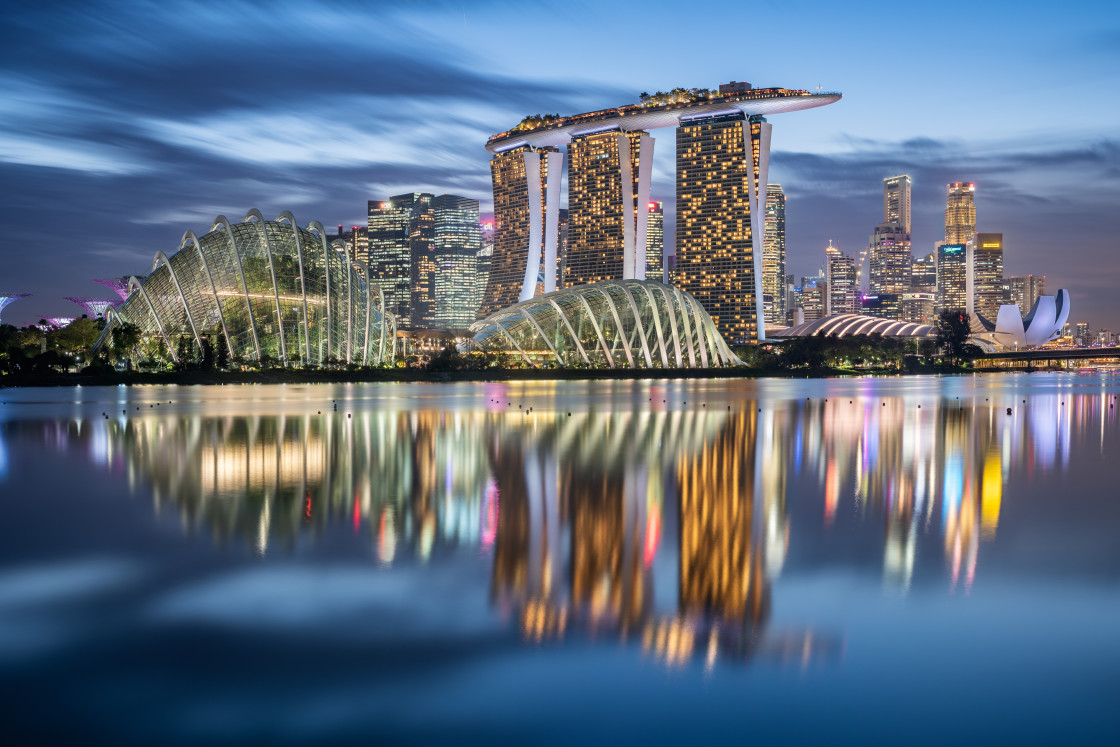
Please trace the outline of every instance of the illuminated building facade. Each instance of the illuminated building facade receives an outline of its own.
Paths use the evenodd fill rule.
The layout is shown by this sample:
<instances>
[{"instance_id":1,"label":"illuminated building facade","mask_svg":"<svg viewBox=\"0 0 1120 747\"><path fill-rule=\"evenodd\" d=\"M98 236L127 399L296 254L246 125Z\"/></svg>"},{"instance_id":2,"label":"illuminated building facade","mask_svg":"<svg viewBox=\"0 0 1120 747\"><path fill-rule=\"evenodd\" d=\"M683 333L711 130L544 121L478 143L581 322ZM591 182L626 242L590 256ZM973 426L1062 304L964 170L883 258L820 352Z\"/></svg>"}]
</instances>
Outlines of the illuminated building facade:
<instances>
[{"instance_id":1,"label":"illuminated building facade","mask_svg":"<svg viewBox=\"0 0 1120 747\"><path fill-rule=\"evenodd\" d=\"M2 314L4 308L10 304L23 298L29 297L32 294L24 293L0 293L0 314Z\"/></svg>"},{"instance_id":2,"label":"illuminated building facade","mask_svg":"<svg viewBox=\"0 0 1120 747\"><path fill-rule=\"evenodd\" d=\"M544 287L550 291L556 289L556 276L548 268L556 268L559 208L563 155L557 148L522 146L497 152L490 162L494 200L494 249L487 286L477 316L480 318L533 296L543 265L545 278Z\"/></svg>"},{"instance_id":3,"label":"illuminated building facade","mask_svg":"<svg viewBox=\"0 0 1120 747\"><path fill-rule=\"evenodd\" d=\"M112 340L112 332L127 322L139 328L141 357L179 362L181 343L202 350L225 346L231 360L277 361L283 364L319 365L334 362L374 365L394 361L396 330L394 315L386 311L384 296L364 276L364 269L351 258L349 246L340 240L328 245L326 232L318 222L299 229L292 214L284 212L274 221L266 221L258 210L250 210L241 223L231 225L223 215L216 218L209 232L200 237L187 230L175 254L156 253L151 274L143 281L131 279L129 299L111 313L94 350L99 350Z\"/></svg>"},{"instance_id":4,"label":"illuminated building facade","mask_svg":"<svg viewBox=\"0 0 1120 747\"><path fill-rule=\"evenodd\" d=\"M646 278L662 282L667 282L665 270L664 253L664 220L663 203L659 201L649 201L648 206L648 221L646 251Z\"/></svg>"},{"instance_id":5,"label":"illuminated building facade","mask_svg":"<svg viewBox=\"0 0 1120 747\"><path fill-rule=\"evenodd\" d=\"M880 293L876 294L865 294L860 297L860 313L864 315L893 320L900 319L901 307L901 295L893 293Z\"/></svg>"},{"instance_id":6,"label":"illuminated building facade","mask_svg":"<svg viewBox=\"0 0 1120 747\"><path fill-rule=\"evenodd\" d=\"M1005 301L1005 294L1003 288L1003 235L999 233L976 233L972 254L973 296L973 307L975 312L989 319L995 319L999 312L999 308Z\"/></svg>"},{"instance_id":7,"label":"illuminated building facade","mask_svg":"<svg viewBox=\"0 0 1120 747\"><path fill-rule=\"evenodd\" d=\"M952 245L958 244L963 245L971 242L976 231L975 184L968 182L956 182L947 185L947 198L945 214L945 244Z\"/></svg>"},{"instance_id":8,"label":"illuminated building facade","mask_svg":"<svg viewBox=\"0 0 1120 747\"><path fill-rule=\"evenodd\" d=\"M563 282L565 288L608 280L645 279L648 232L649 196L654 140L647 132L607 131L573 136L568 148L568 243Z\"/></svg>"},{"instance_id":9,"label":"illuminated building facade","mask_svg":"<svg viewBox=\"0 0 1120 747\"><path fill-rule=\"evenodd\" d=\"M911 180L909 175L902 174L883 179L883 223L896 223L906 236L906 240L910 241L911 229Z\"/></svg>"},{"instance_id":10,"label":"illuminated building facade","mask_svg":"<svg viewBox=\"0 0 1120 747\"><path fill-rule=\"evenodd\" d=\"M909 236L899 223L892 221L879 224L870 238L869 245L869 292L873 294L901 294L911 287L913 273L911 247Z\"/></svg>"},{"instance_id":11,"label":"illuminated building facade","mask_svg":"<svg viewBox=\"0 0 1120 747\"><path fill-rule=\"evenodd\" d=\"M367 241L369 257L370 282L384 294L388 310L394 314L403 328L411 327L411 254L409 240L409 227L411 216L411 200L392 200L386 201L368 201Z\"/></svg>"},{"instance_id":12,"label":"illuminated building facade","mask_svg":"<svg viewBox=\"0 0 1120 747\"><path fill-rule=\"evenodd\" d=\"M859 297L858 272L855 258L845 254L832 244L831 239L826 251L826 280L827 286L825 315L844 314L856 314L859 310Z\"/></svg>"},{"instance_id":13,"label":"illuminated building facade","mask_svg":"<svg viewBox=\"0 0 1120 747\"><path fill-rule=\"evenodd\" d=\"M786 202L784 193L780 184L767 184L762 266L763 305L766 324L784 325L787 313L785 280L786 252L785 225Z\"/></svg>"},{"instance_id":14,"label":"illuminated building facade","mask_svg":"<svg viewBox=\"0 0 1120 747\"><path fill-rule=\"evenodd\" d=\"M912 262L911 279L911 288L916 292L924 292L935 293L937 284L937 262L936 251L929 254L914 258Z\"/></svg>"},{"instance_id":15,"label":"illuminated building facade","mask_svg":"<svg viewBox=\"0 0 1120 747\"><path fill-rule=\"evenodd\" d=\"M764 338L759 322L764 318L762 303L762 232L752 235L751 215L762 215L758 198L759 185L765 185L768 168L770 124L736 114L684 121L677 130L676 163L676 285L699 300L724 336L732 340Z\"/></svg>"},{"instance_id":16,"label":"illuminated building facade","mask_svg":"<svg viewBox=\"0 0 1120 747\"><path fill-rule=\"evenodd\" d=\"M898 319L907 322L919 324L933 324L935 320L936 294L932 292L925 292L911 291L901 295Z\"/></svg>"},{"instance_id":17,"label":"illuminated building facade","mask_svg":"<svg viewBox=\"0 0 1120 747\"><path fill-rule=\"evenodd\" d=\"M1006 303L1018 306L1022 315L1026 316L1038 298L1045 295L1045 275L1011 276L1004 281L1007 290Z\"/></svg>"},{"instance_id":18,"label":"illuminated building facade","mask_svg":"<svg viewBox=\"0 0 1120 747\"><path fill-rule=\"evenodd\" d=\"M478 200L448 194L436 196L433 202L434 223L433 252L434 269L432 284L434 299L428 329L465 330L475 321L478 304L475 289L481 240Z\"/></svg>"},{"instance_id":19,"label":"illuminated building facade","mask_svg":"<svg viewBox=\"0 0 1120 747\"><path fill-rule=\"evenodd\" d=\"M570 116L533 116L489 139L485 148L494 155L492 166L512 153L568 146L570 223L568 256L564 266L564 287L606 278L643 279L648 268L644 255L648 248L646 205L652 143L648 130L668 127L677 129L677 235L675 251L663 253L666 275L674 283L698 298L724 334L746 339L765 339L762 281L763 230L750 231L751 217L764 213L771 129L764 116L822 106L840 100L840 94L774 88L756 89L743 81L709 89L675 89L668 94L643 95L641 103ZM524 268L526 278L536 277L537 240L529 232L527 258L510 267ZM546 224L552 219L557 201L543 200ZM487 297L480 316L502 306ZM495 210L505 188L495 179ZM525 281L520 299L531 297L534 287ZM682 155L681 143L694 146ZM547 293L551 287L546 281L539 290Z\"/></svg>"},{"instance_id":20,"label":"illuminated building facade","mask_svg":"<svg viewBox=\"0 0 1120 747\"><path fill-rule=\"evenodd\" d=\"M802 284L801 299L802 322L814 321L827 315L828 301L828 285L826 281L813 279Z\"/></svg>"},{"instance_id":21,"label":"illuminated building facade","mask_svg":"<svg viewBox=\"0 0 1120 747\"><path fill-rule=\"evenodd\" d=\"M968 306L968 253L966 244L942 244L937 249L937 296L936 311L939 313L946 310L966 310Z\"/></svg>"}]
</instances>

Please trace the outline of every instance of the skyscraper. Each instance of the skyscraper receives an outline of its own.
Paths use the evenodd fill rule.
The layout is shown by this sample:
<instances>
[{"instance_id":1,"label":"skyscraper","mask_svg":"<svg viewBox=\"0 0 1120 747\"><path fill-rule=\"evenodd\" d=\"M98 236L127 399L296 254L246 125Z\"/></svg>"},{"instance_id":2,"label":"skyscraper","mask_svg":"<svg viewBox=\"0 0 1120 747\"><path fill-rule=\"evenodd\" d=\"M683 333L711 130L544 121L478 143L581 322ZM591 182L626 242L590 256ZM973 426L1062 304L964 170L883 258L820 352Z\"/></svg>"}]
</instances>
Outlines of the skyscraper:
<instances>
[{"instance_id":1,"label":"skyscraper","mask_svg":"<svg viewBox=\"0 0 1120 747\"><path fill-rule=\"evenodd\" d=\"M650 201L648 205L648 219L646 261L646 278L660 282L667 282L664 276L664 222L663 203L659 201Z\"/></svg>"},{"instance_id":2,"label":"skyscraper","mask_svg":"<svg viewBox=\"0 0 1120 747\"><path fill-rule=\"evenodd\" d=\"M676 131L676 247L675 284L696 298L713 319L719 331L729 341L760 338L760 322L764 322L762 306L762 235L752 235L752 214L761 215L765 204L759 197L760 186L767 183L770 126L761 117L732 114L683 121Z\"/></svg>"},{"instance_id":3,"label":"skyscraper","mask_svg":"<svg viewBox=\"0 0 1120 747\"><path fill-rule=\"evenodd\" d=\"M785 279L786 252L785 239L785 196L780 184L768 184L766 202L762 265L762 281L765 319L768 324L784 324L786 316Z\"/></svg>"},{"instance_id":4,"label":"skyscraper","mask_svg":"<svg viewBox=\"0 0 1120 747\"><path fill-rule=\"evenodd\" d=\"M901 294L910 288L912 281L912 256L909 236L899 222L892 220L878 225L869 240L869 290L871 294Z\"/></svg>"},{"instance_id":5,"label":"skyscraper","mask_svg":"<svg viewBox=\"0 0 1120 747\"><path fill-rule=\"evenodd\" d=\"M653 138L646 132L623 132L612 130L573 137L568 147L568 250L565 265L564 288L613 279L644 278L646 264L648 195L652 168Z\"/></svg>"},{"instance_id":6,"label":"skyscraper","mask_svg":"<svg viewBox=\"0 0 1120 747\"><path fill-rule=\"evenodd\" d=\"M937 262L936 252L913 259L911 274L911 288L918 292L935 292L937 284Z\"/></svg>"},{"instance_id":7,"label":"skyscraper","mask_svg":"<svg viewBox=\"0 0 1120 747\"><path fill-rule=\"evenodd\" d=\"M479 218L479 200L446 194L435 197L433 202L434 222L434 306L428 328L447 330L465 330L474 321L477 310L473 285L478 266L478 254L481 248L481 236Z\"/></svg>"},{"instance_id":8,"label":"skyscraper","mask_svg":"<svg viewBox=\"0 0 1120 747\"><path fill-rule=\"evenodd\" d=\"M396 316L400 328L409 328L411 321L411 255L409 241L409 224L411 217L411 200L403 204L390 201L368 201L368 225L367 236L371 284L380 287L385 296L387 309Z\"/></svg>"},{"instance_id":9,"label":"skyscraper","mask_svg":"<svg viewBox=\"0 0 1120 747\"><path fill-rule=\"evenodd\" d=\"M909 175L903 174L890 177L884 179L883 188L883 223L889 223L894 222L900 226L908 241L911 234L911 180Z\"/></svg>"},{"instance_id":10,"label":"skyscraper","mask_svg":"<svg viewBox=\"0 0 1120 747\"><path fill-rule=\"evenodd\" d=\"M968 182L956 182L947 185L947 199L945 215L945 244L950 245L965 244L973 240L976 229L976 215L974 199L975 184Z\"/></svg>"},{"instance_id":11,"label":"skyscraper","mask_svg":"<svg viewBox=\"0 0 1120 747\"><path fill-rule=\"evenodd\" d=\"M936 311L939 313L946 310L965 310L967 306L967 253L965 244L941 244L937 250L937 298Z\"/></svg>"},{"instance_id":12,"label":"skyscraper","mask_svg":"<svg viewBox=\"0 0 1120 747\"><path fill-rule=\"evenodd\" d=\"M1005 302L1019 306L1021 314L1025 317L1030 311L1038 297L1045 295L1045 276L1027 275L1029 276L1014 276L1006 279L1007 295Z\"/></svg>"},{"instance_id":13,"label":"skyscraper","mask_svg":"<svg viewBox=\"0 0 1120 747\"><path fill-rule=\"evenodd\" d=\"M543 264L546 270L546 290L555 290L555 276L546 269L556 264L556 225L546 225L551 220L556 220L557 212L548 208L559 205L563 155L554 147L534 148L523 146L496 153L490 161L494 200L495 228L494 248L488 283L478 314L480 318L532 296Z\"/></svg>"},{"instance_id":14,"label":"skyscraper","mask_svg":"<svg viewBox=\"0 0 1120 747\"><path fill-rule=\"evenodd\" d=\"M999 307L1004 303L1003 282L1003 235L998 233L976 233L973 251L973 266L974 310L987 319L994 322L997 318Z\"/></svg>"},{"instance_id":15,"label":"skyscraper","mask_svg":"<svg viewBox=\"0 0 1120 747\"><path fill-rule=\"evenodd\" d=\"M855 258L845 254L838 248L833 246L830 239L826 252L827 303L825 315L859 313L859 295L858 276Z\"/></svg>"}]
</instances>

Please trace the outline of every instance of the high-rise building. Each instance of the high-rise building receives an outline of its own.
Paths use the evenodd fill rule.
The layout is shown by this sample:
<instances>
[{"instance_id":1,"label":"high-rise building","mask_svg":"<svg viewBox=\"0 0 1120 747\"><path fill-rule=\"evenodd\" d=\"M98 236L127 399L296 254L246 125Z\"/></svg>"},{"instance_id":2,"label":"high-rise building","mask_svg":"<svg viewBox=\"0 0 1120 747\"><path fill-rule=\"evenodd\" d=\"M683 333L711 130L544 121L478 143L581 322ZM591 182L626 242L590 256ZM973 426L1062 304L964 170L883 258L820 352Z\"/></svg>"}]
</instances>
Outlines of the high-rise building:
<instances>
[{"instance_id":1,"label":"high-rise building","mask_svg":"<svg viewBox=\"0 0 1120 747\"><path fill-rule=\"evenodd\" d=\"M946 310L965 310L967 306L967 249L965 244L942 244L937 249L937 298L936 311L939 313Z\"/></svg>"},{"instance_id":2,"label":"high-rise building","mask_svg":"<svg viewBox=\"0 0 1120 747\"><path fill-rule=\"evenodd\" d=\"M934 293L937 285L937 261L935 251L930 254L914 258L912 263L911 278L911 288L918 292L925 292Z\"/></svg>"},{"instance_id":3,"label":"high-rise building","mask_svg":"<svg viewBox=\"0 0 1120 747\"><path fill-rule=\"evenodd\" d=\"M568 148L568 249L565 265L564 288L614 279L645 278L650 177L652 172L653 138L646 132L610 131L573 136Z\"/></svg>"},{"instance_id":4,"label":"high-rise building","mask_svg":"<svg viewBox=\"0 0 1120 747\"><path fill-rule=\"evenodd\" d=\"M664 222L663 203L659 201L650 201L648 205L646 264L646 278L663 282L668 282L665 278L664 245Z\"/></svg>"},{"instance_id":5,"label":"high-rise building","mask_svg":"<svg viewBox=\"0 0 1120 747\"><path fill-rule=\"evenodd\" d=\"M1033 306L1038 297L1045 295L1045 276L1027 275L1029 276L1014 276L1005 279L1006 296L1005 303L1017 305L1021 313L1025 317Z\"/></svg>"},{"instance_id":6,"label":"high-rise building","mask_svg":"<svg viewBox=\"0 0 1120 747\"><path fill-rule=\"evenodd\" d=\"M786 201L784 193L780 184L767 184L762 266L763 307L767 324L784 324L786 316L785 269L786 259L785 224Z\"/></svg>"},{"instance_id":7,"label":"high-rise building","mask_svg":"<svg viewBox=\"0 0 1120 747\"><path fill-rule=\"evenodd\" d=\"M762 234L752 235L752 212L759 216L764 210L764 201L759 198L760 187L767 183L770 125L760 117L733 114L683 121L676 131L676 253L675 284L695 297L712 318L721 334L729 341L760 338L760 322L764 322L762 306Z\"/></svg>"},{"instance_id":8,"label":"high-rise building","mask_svg":"<svg viewBox=\"0 0 1120 747\"><path fill-rule=\"evenodd\" d=\"M827 304L826 315L841 314L853 314L859 312L859 291L857 267L855 258L845 254L837 247L832 246L831 239L826 250Z\"/></svg>"},{"instance_id":9,"label":"high-rise building","mask_svg":"<svg viewBox=\"0 0 1120 747\"><path fill-rule=\"evenodd\" d=\"M447 330L466 330L475 319L477 304L474 297L474 284L478 266L478 255L481 248L481 236L479 218L479 200L446 194L438 196L433 200L434 224L434 306L430 315L431 321L425 328Z\"/></svg>"},{"instance_id":10,"label":"high-rise building","mask_svg":"<svg viewBox=\"0 0 1120 747\"><path fill-rule=\"evenodd\" d=\"M801 299L802 322L814 321L822 318L827 315L828 301L828 286L826 281L814 279L805 279L810 281L802 284Z\"/></svg>"},{"instance_id":11,"label":"high-rise building","mask_svg":"<svg viewBox=\"0 0 1120 747\"><path fill-rule=\"evenodd\" d=\"M1003 235L998 233L977 233L975 237L972 256L973 268L973 309L984 318L994 322L997 317L999 308L1004 302L1003 279Z\"/></svg>"},{"instance_id":12,"label":"high-rise building","mask_svg":"<svg viewBox=\"0 0 1120 747\"><path fill-rule=\"evenodd\" d=\"M936 294L932 292L918 292L913 291L902 294L899 306L899 320L904 322L927 325L934 324L936 309Z\"/></svg>"},{"instance_id":13,"label":"high-rise building","mask_svg":"<svg viewBox=\"0 0 1120 747\"><path fill-rule=\"evenodd\" d=\"M974 200L975 184L970 182L956 182L947 185L947 199L945 215L945 244L950 245L965 244L973 240L973 236L976 231L976 213Z\"/></svg>"},{"instance_id":14,"label":"high-rise building","mask_svg":"<svg viewBox=\"0 0 1120 747\"><path fill-rule=\"evenodd\" d=\"M873 295L885 294L898 295L909 290L912 283L912 257L909 235L897 221L890 221L879 224L870 238L869 245L869 292Z\"/></svg>"},{"instance_id":15,"label":"high-rise building","mask_svg":"<svg viewBox=\"0 0 1120 747\"><path fill-rule=\"evenodd\" d=\"M558 219L556 207L559 203L563 155L554 147L533 148L522 146L496 153L490 162L493 188L495 232L493 254L488 283L478 314L479 318L533 296L543 264L546 277L545 290L555 290L555 276L547 269L556 265L556 242L558 227L549 223Z\"/></svg>"},{"instance_id":16,"label":"high-rise building","mask_svg":"<svg viewBox=\"0 0 1120 747\"><path fill-rule=\"evenodd\" d=\"M909 175L902 174L883 179L883 223L895 223L900 226L908 241L911 234L911 180Z\"/></svg>"},{"instance_id":17,"label":"high-rise building","mask_svg":"<svg viewBox=\"0 0 1120 747\"><path fill-rule=\"evenodd\" d=\"M411 253L409 239L409 226L411 218L411 200L405 203L395 203L392 199L387 201L369 201L367 232L368 260L371 284L380 287L386 299L386 308L396 316L399 328L408 328L411 323Z\"/></svg>"}]
</instances>

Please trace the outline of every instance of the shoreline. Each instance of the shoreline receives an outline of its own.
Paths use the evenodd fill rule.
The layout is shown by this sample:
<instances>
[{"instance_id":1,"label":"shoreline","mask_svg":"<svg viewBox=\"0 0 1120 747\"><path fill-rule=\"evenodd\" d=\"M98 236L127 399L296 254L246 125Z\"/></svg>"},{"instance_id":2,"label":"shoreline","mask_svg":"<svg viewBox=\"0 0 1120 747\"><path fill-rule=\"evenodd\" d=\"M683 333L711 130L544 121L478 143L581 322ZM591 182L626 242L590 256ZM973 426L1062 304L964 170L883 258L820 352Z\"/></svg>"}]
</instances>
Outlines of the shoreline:
<instances>
[{"instance_id":1,"label":"shoreline","mask_svg":"<svg viewBox=\"0 0 1120 747\"><path fill-rule=\"evenodd\" d=\"M284 369L261 371L219 372L185 371L181 372L90 374L73 373L31 378L8 376L0 378L0 389L13 388L87 386L262 384L462 382L500 382L513 381L678 379L841 378L870 376L877 377L894 377L928 375L955 375L992 372L953 366L940 366L909 370L885 369L844 369L825 367L783 370L759 368L663 369L491 369L480 371L430 371L411 369L370 369L355 371Z\"/></svg>"}]
</instances>

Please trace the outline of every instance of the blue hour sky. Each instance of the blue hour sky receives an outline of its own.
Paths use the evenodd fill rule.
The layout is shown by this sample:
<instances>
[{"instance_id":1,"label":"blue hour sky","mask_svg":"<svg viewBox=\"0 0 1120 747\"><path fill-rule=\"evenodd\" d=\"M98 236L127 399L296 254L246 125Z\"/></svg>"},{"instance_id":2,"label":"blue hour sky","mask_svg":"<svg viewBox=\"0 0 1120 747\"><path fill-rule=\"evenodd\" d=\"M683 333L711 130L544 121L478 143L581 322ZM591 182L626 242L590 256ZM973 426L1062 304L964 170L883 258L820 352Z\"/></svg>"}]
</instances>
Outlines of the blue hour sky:
<instances>
[{"instance_id":1,"label":"blue hour sky","mask_svg":"<svg viewBox=\"0 0 1120 747\"><path fill-rule=\"evenodd\" d=\"M1045 274L1049 290L1067 286L1073 295L1072 320L1120 331L1120 104L1120 9L1105 2L770 3L722 2L328 2L60 2L6 3L0 13L0 180L3 189L0 291L36 294L7 308L4 320L24 324L45 315L81 313L62 296L105 295L89 278L148 272L154 251L174 252L185 229L203 233L218 213L237 221L254 206L270 217L290 209L301 223L365 224L365 201L413 190L459 193L491 203L485 139L531 113L571 113L635 102L638 92L746 80L755 85L843 91L845 99L827 108L775 116L771 178L787 193L788 272L813 275L829 238L850 253L862 247L881 216L881 178L904 171L913 177L914 253L928 253L942 235L945 183L976 181L978 230L1005 234L1005 274ZM672 213L673 137L658 130L653 193Z\"/></svg>"}]
</instances>

